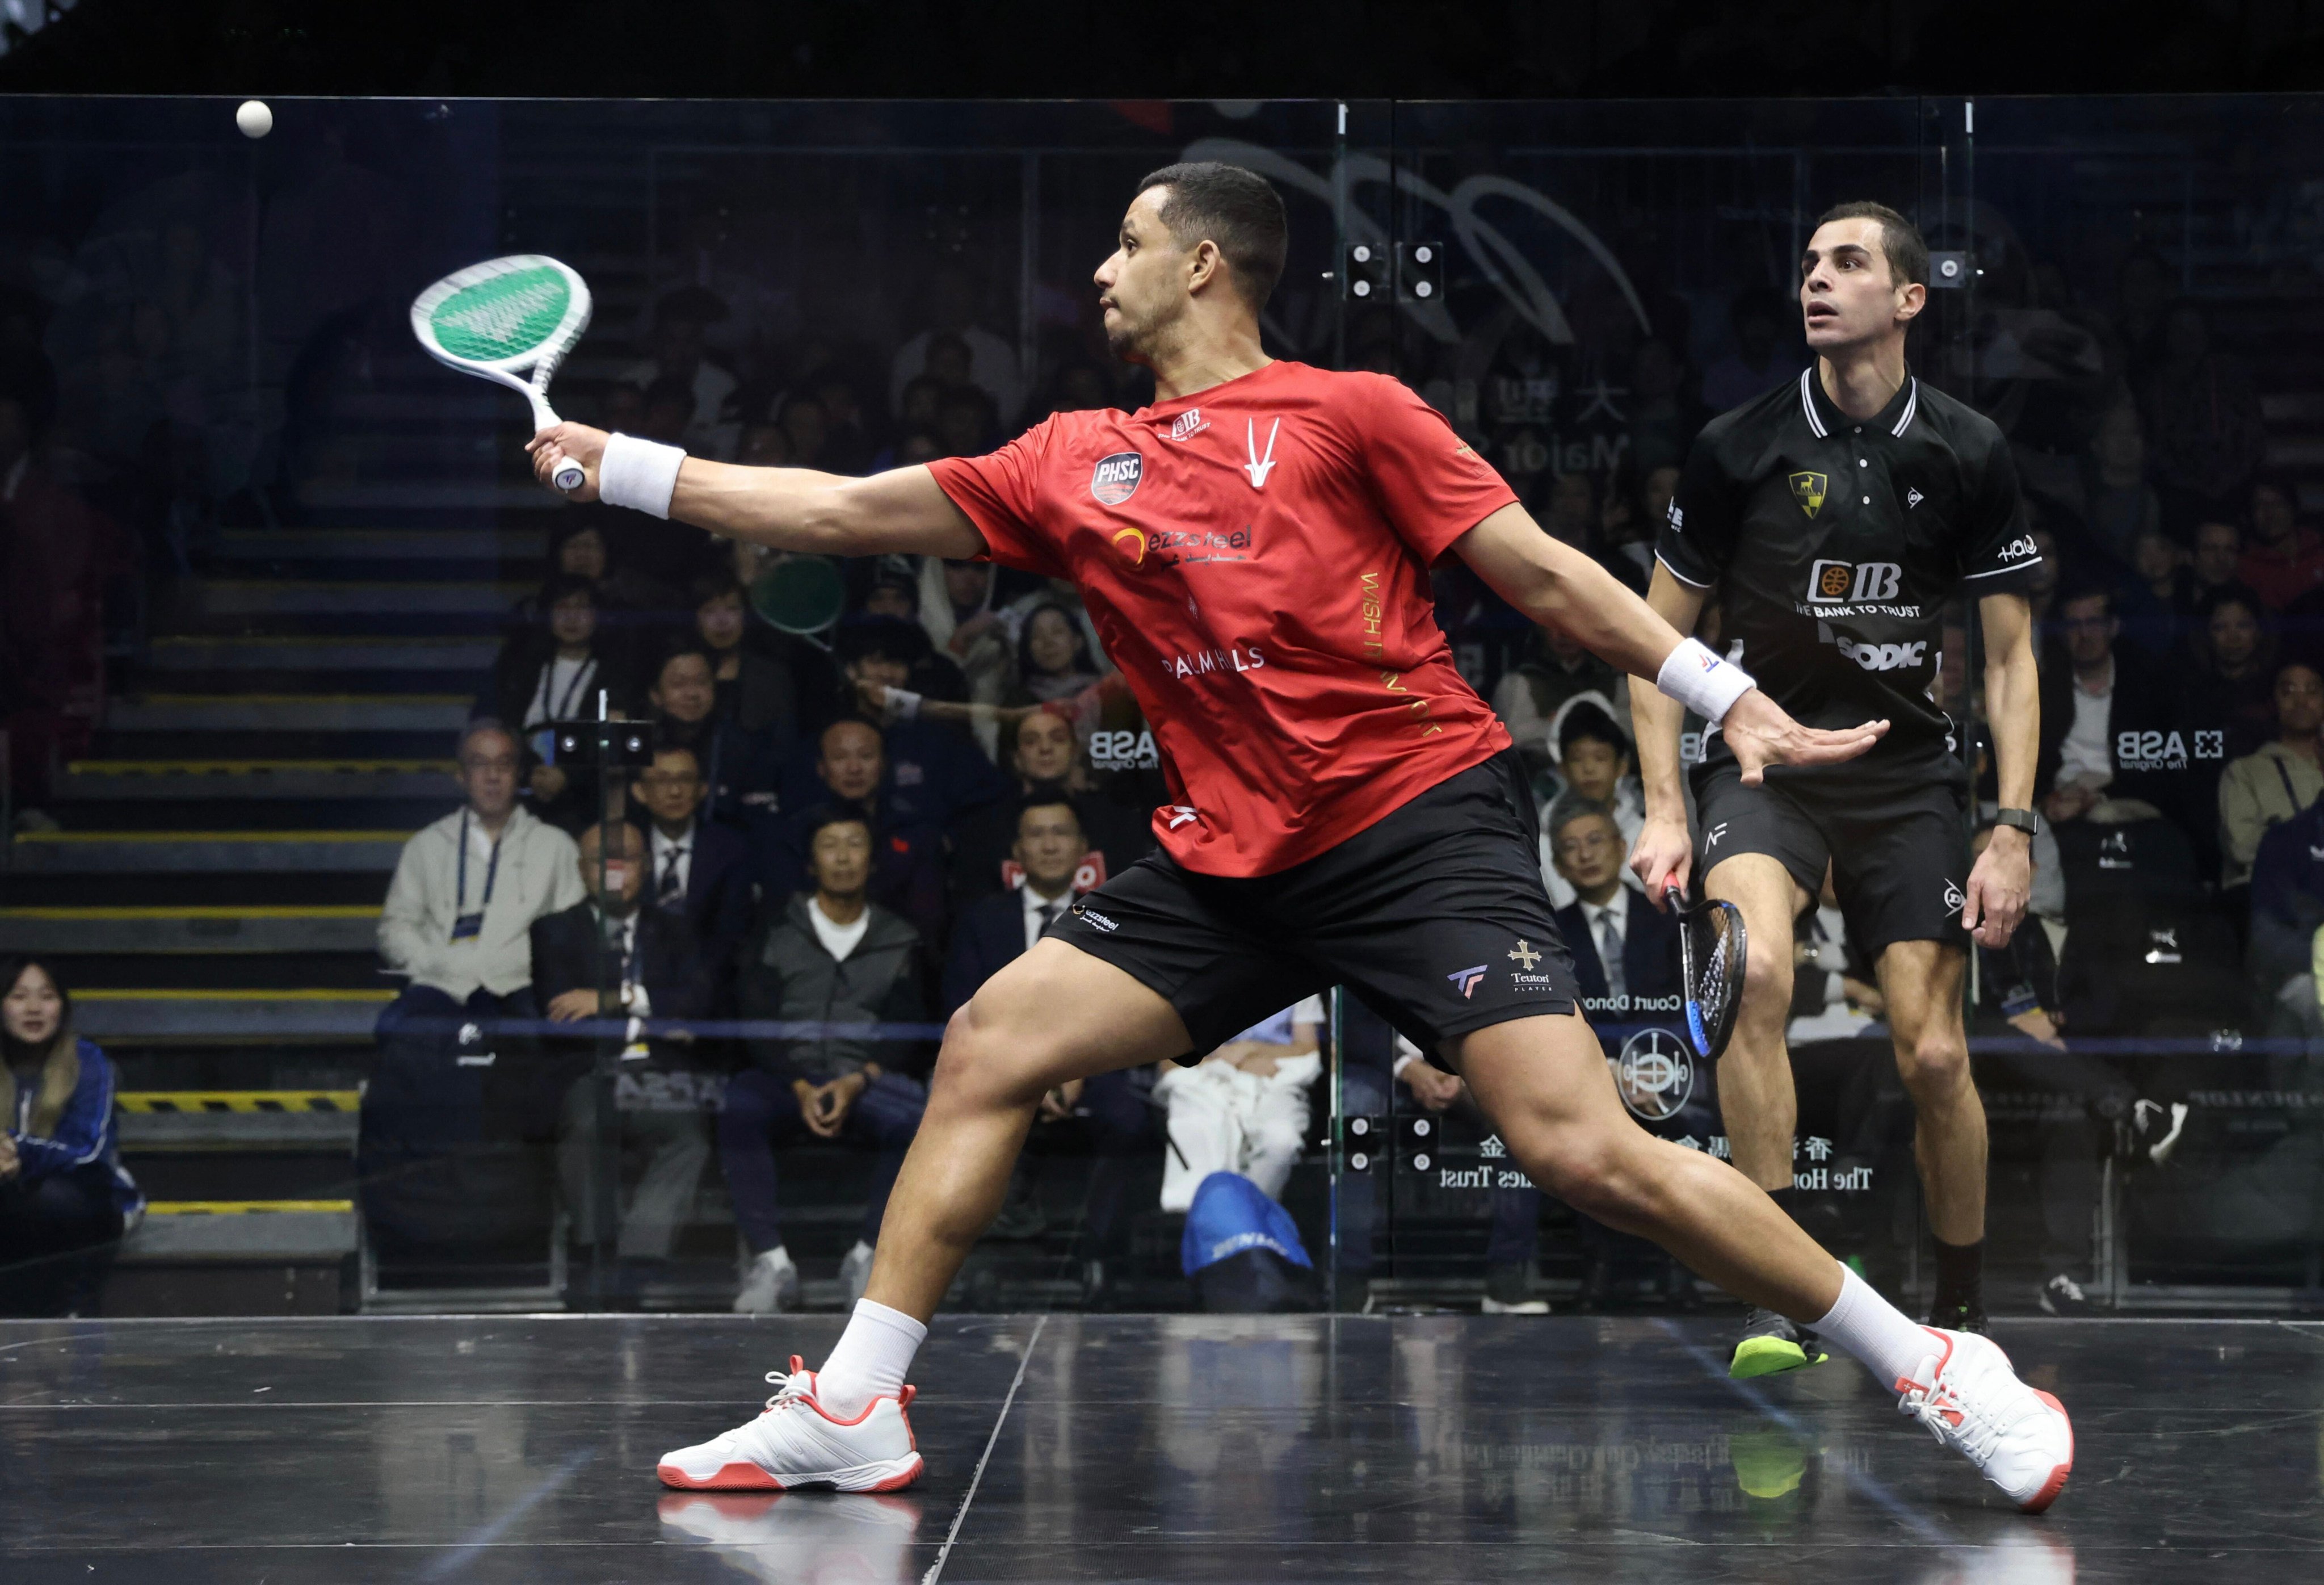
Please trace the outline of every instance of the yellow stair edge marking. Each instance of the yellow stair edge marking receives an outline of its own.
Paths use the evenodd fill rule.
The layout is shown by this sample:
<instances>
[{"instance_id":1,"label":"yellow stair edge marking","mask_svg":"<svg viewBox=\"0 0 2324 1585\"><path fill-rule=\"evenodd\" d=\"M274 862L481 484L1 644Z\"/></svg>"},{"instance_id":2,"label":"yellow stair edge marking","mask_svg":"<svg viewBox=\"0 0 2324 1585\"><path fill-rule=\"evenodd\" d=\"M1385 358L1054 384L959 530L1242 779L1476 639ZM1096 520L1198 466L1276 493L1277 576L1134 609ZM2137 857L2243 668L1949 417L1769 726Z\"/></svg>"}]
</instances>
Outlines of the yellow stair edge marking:
<instances>
[{"instance_id":1,"label":"yellow stair edge marking","mask_svg":"<svg viewBox=\"0 0 2324 1585\"><path fill-rule=\"evenodd\" d=\"M383 1004L392 1001L397 993L385 989L276 989L106 988L74 990L74 1000L89 1002L149 1000L227 1002L350 1002Z\"/></svg>"},{"instance_id":2,"label":"yellow stair edge marking","mask_svg":"<svg viewBox=\"0 0 2324 1585\"><path fill-rule=\"evenodd\" d=\"M157 759L78 761L68 764L69 774L265 774L278 772L306 774L438 772L451 774L458 769L454 760L377 760L326 758L307 760L175 760Z\"/></svg>"},{"instance_id":3,"label":"yellow stair edge marking","mask_svg":"<svg viewBox=\"0 0 2324 1585\"><path fill-rule=\"evenodd\" d=\"M148 693L131 696L127 703L177 706L239 705L308 705L325 704L453 705L473 703L474 694L207 694Z\"/></svg>"},{"instance_id":4,"label":"yellow stair edge marking","mask_svg":"<svg viewBox=\"0 0 2324 1585\"><path fill-rule=\"evenodd\" d=\"M115 1098L124 1111L141 1114L354 1113L359 1109L362 1093L359 1089L328 1090L283 1090L242 1091L118 1091Z\"/></svg>"},{"instance_id":5,"label":"yellow stair edge marking","mask_svg":"<svg viewBox=\"0 0 2324 1585\"><path fill-rule=\"evenodd\" d=\"M467 590L488 589L503 592L512 597L537 589L537 585L526 580L475 579L429 580L421 584L385 579L329 579L208 578L198 580L205 590L284 590L289 589L346 592L363 590L401 590L416 587L434 590Z\"/></svg>"},{"instance_id":6,"label":"yellow stair edge marking","mask_svg":"<svg viewBox=\"0 0 2324 1585\"><path fill-rule=\"evenodd\" d=\"M355 1209L352 1200L233 1200L213 1201L180 1200L148 1201L144 1209L148 1216L226 1215L307 1212L349 1213Z\"/></svg>"},{"instance_id":7,"label":"yellow stair edge marking","mask_svg":"<svg viewBox=\"0 0 2324 1585\"><path fill-rule=\"evenodd\" d=\"M382 907L361 905L253 905L249 906L70 906L0 907L0 920L84 921L144 921L182 919L288 919L379 918Z\"/></svg>"},{"instance_id":8,"label":"yellow stair edge marking","mask_svg":"<svg viewBox=\"0 0 2324 1585\"><path fill-rule=\"evenodd\" d=\"M17 843L83 844L111 842L149 844L336 842L401 843L410 839L413 830L350 830L219 831L36 831L18 833Z\"/></svg>"}]
</instances>

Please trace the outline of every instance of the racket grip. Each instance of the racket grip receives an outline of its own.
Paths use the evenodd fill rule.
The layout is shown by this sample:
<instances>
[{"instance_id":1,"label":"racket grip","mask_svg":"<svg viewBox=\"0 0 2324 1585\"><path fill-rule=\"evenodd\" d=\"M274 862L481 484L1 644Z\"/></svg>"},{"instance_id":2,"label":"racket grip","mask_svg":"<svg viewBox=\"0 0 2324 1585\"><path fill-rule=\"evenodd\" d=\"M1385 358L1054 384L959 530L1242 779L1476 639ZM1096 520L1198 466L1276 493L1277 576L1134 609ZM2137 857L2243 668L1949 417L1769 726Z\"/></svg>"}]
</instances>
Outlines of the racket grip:
<instances>
[{"instance_id":1,"label":"racket grip","mask_svg":"<svg viewBox=\"0 0 2324 1585\"><path fill-rule=\"evenodd\" d=\"M581 464L569 458L559 463L552 477L553 485L560 492L569 494L582 487L586 481L586 471Z\"/></svg>"}]
</instances>

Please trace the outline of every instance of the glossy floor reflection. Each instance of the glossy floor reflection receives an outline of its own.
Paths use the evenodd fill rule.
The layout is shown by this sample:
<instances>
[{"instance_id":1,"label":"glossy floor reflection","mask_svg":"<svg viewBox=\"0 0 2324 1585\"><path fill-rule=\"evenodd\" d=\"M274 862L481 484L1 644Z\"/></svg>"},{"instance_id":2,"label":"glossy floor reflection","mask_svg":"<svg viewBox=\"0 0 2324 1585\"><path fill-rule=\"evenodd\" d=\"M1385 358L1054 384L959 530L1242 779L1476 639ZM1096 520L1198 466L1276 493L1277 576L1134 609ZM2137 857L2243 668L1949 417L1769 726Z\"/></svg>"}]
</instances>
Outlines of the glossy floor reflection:
<instances>
[{"instance_id":1,"label":"glossy floor reflection","mask_svg":"<svg viewBox=\"0 0 2324 1585\"><path fill-rule=\"evenodd\" d=\"M930 1476L899 1497L670 1495L653 1481L655 1455L742 1419L763 1392L757 1376L793 1349L817 1358L836 1335L835 1316L761 1320L626 1317L0 1323L0 1580L727 1580L893 1582L1007 1580L1681 1580L2023 1581L2324 1579L2324 1326L2264 1322L2010 1322L1997 1334L2027 1375L2067 1401L2080 1433L2075 1479L2050 1516L2024 1519L1900 1416L1863 1371L1844 1361L1748 1390L1723 1379L1720 1322L1519 1318L986 1317L941 1321L921 1358L916 1423Z\"/></svg>"}]
</instances>

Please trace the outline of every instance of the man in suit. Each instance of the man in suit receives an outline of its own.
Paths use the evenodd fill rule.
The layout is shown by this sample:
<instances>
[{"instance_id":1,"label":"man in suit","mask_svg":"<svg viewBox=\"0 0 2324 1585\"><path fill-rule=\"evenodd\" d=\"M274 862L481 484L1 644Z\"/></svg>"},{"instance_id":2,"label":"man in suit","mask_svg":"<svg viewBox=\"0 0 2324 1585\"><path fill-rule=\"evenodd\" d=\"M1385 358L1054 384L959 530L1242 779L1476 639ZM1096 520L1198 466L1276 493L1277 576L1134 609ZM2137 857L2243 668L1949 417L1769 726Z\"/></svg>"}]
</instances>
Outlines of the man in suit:
<instances>
[{"instance_id":1,"label":"man in suit","mask_svg":"<svg viewBox=\"0 0 2324 1585\"><path fill-rule=\"evenodd\" d=\"M918 806L889 796L890 770L879 730L865 721L851 718L835 722L820 735L812 780L787 792L784 815L752 835L752 870L770 909L793 894L812 889L808 854L812 837L835 809L864 811L873 835L870 900L911 922L927 942L943 938L945 912L943 830L911 812Z\"/></svg>"},{"instance_id":2,"label":"man in suit","mask_svg":"<svg viewBox=\"0 0 2324 1585\"><path fill-rule=\"evenodd\" d=\"M746 843L733 831L699 817L708 788L693 749L667 742L657 747L653 762L632 783L632 792L646 820L649 894L656 907L684 918L697 941L715 1000L723 1001L733 973L734 957L750 922L752 903Z\"/></svg>"},{"instance_id":3,"label":"man in suit","mask_svg":"<svg viewBox=\"0 0 2324 1585\"><path fill-rule=\"evenodd\" d=\"M711 1146L703 1107L715 1094L693 1064L688 1040L645 1037L642 1021L702 1017L709 1006L707 979L692 931L681 914L643 906L647 839L632 825L615 824L611 851L604 848L605 826L588 827L579 846L579 869L587 895L581 904L536 921L530 931L533 982L550 1024L595 1024L588 1035L545 1040L551 1072L566 1086L558 1148L559 1178L578 1238L590 1243L596 1236L595 1181L601 1085L590 1071L601 1041L619 1040L622 1047L613 1089L621 1145L641 1146L648 1156L642 1177L620 1219L617 1249L622 1259L667 1260L676 1234L687 1219Z\"/></svg>"},{"instance_id":4,"label":"man in suit","mask_svg":"<svg viewBox=\"0 0 2324 1585\"><path fill-rule=\"evenodd\" d=\"M1553 860L1561 876L1575 890L1576 901L1555 912L1554 919L1572 954L1588 1012L1616 1023L1634 1022L1627 998L1671 996L1681 990L1678 954L1678 922L1675 915L1655 909L1624 881L1627 844L1610 811L1596 802L1568 795L1553 805L1550 818Z\"/></svg>"},{"instance_id":5,"label":"man in suit","mask_svg":"<svg viewBox=\"0 0 2324 1585\"><path fill-rule=\"evenodd\" d=\"M1554 917L1571 952L1585 1009L1601 1028L1655 1021L1656 1000L1683 993L1677 916L1655 908L1625 881L1627 841L1605 804L1569 793L1552 805L1547 820L1554 865L1575 894L1575 901L1555 911ZM1579 1302L1585 1311L1604 1310L1611 1297L1618 1257L1656 1265L1664 1298L1692 1308L1698 1301L1692 1276L1652 1245L1613 1231L1577 1212L1582 1244L1591 1255Z\"/></svg>"},{"instance_id":6,"label":"man in suit","mask_svg":"<svg viewBox=\"0 0 2324 1585\"><path fill-rule=\"evenodd\" d=\"M1091 850L1077 806L1055 783L1028 793L1017 808L1011 857L1024 874L1014 888L979 898L958 919L943 987L946 1016L966 1003L991 975L1026 951L1072 904L1074 876ZM1043 1098L1036 1124L1053 1126L1076 1117L1085 1123L1096 1159L1084 1215L1085 1297L1094 1298L1104 1283L1103 1261L1111 1250L1132 1157L1163 1148L1162 1113L1151 1101L1155 1072L1144 1068L1112 1072L1064 1085ZM992 1228L992 1237L1033 1237L1042 1231L1047 1221L1033 1189L1032 1157L1028 1156L1012 1178L1010 1198Z\"/></svg>"}]
</instances>

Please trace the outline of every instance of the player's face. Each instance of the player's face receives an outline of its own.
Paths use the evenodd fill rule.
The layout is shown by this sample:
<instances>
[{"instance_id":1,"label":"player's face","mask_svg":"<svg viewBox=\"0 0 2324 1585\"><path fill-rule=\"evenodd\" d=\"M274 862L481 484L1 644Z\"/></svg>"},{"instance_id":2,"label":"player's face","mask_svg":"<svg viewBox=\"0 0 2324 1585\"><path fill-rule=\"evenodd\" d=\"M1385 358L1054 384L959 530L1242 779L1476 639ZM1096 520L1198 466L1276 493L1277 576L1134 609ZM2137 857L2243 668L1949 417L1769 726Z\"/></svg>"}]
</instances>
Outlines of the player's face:
<instances>
[{"instance_id":1,"label":"player's face","mask_svg":"<svg viewBox=\"0 0 2324 1585\"><path fill-rule=\"evenodd\" d=\"M1116 357L1133 363L1145 363L1157 336L1184 313L1188 300L1185 281L1186 256L1159 217L1168 189L1154 187L1139 194L1126 211L1115 251L1094 273L1109 348Z\"/></svg>"},{"instance_id":2,"label":"player's face","mask_svg":"<svg viewBox=\"0 0 2324 1585\"><path fill-rule=\"evenodd\" d=\"M1051 890L1068 882L1088 849L1076 816L1068 806L1042 805L1028 809L1020 818L1014 856L1038 886Z\"/></svg>"},{"instance_id":3,"label":"player's face","mask_svg":"<svg viewBox=\"0 0 2324 1585\"><path fill-rule=\"evenodd\" d=\"M1558 871L1578 893L1593 894L1618 877L1624 856L1620 834L1611 820L1594 813L1572 820L1556 831L1553 848L1553 859Z\"/></svg>"},{"instance_id":4,"label":"player's face","mask_svg":"<svg viewBox=\"0 0 2324 1585\"><path fill-rule=\"evenodd\" d=\"M1803 255L1801 296L1806 340L1811 348L1821 354L1883 339L1917 314L1925 298L1924 287L1894 282L1883 248L1880 222L1868 218L1829 222L1815 231Z\"/></svg>"}]
</instances>

